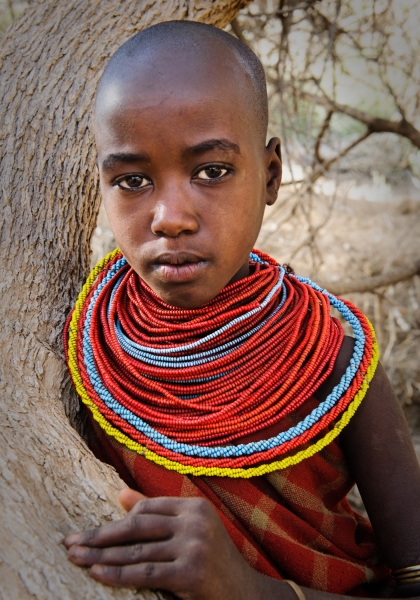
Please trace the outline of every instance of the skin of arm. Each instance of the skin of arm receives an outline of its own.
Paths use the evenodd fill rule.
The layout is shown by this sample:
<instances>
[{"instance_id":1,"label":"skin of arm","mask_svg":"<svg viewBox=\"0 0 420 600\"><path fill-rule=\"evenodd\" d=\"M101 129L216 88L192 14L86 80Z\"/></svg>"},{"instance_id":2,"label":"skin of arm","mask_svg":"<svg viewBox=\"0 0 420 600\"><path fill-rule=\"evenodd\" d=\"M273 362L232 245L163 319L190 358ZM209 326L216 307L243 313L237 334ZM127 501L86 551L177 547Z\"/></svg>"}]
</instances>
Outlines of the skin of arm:
<instances>
[{"instance_id":1,"label":"skin of arm","mask_svg":"<svg viewBox=\"0 0 420 600\"><path fill-rule=\"evenodd\" d=\"M365 399L340 437L348 466L357 484L372 524L385 562L393 569L397 569L420 563L420 511L418 510L420 497L420 470L405 417L391 385L381 364L379 364ZM337 384L350 360L354 342L352 338L346 337L339 354L334 370L327 383L319 392L324 396Z\"/></svg>"},{"instance_id":2,"label":"skin of arm","mask_svg":"<svg viewBox=\"0 0 420 600\"><path fill-rule=\"evenodd\" d=\"M148 499L138 492L127 489L120 493L121 504L129 513L120 521L68 536L65 541L70 560L77 565L90 568L91 576L106 585L142 588L157 588L169 590L183 600L219 600L226 598L233 600L295 600L295 594L288 584L259 574L249 566L234 546L210 501L197 498L158 498ZM383 557L393 570L420 563L420 512L417 507L420 496L420 471L404 415L383 369L380 364L366 396L356 414L341 435L341 441L349 467L358 486L373 526ZM346 336L331 375L316 394L319 400L324 399L339 381L349 363L354 341ZM302 588L307 600L329 600L348 597ZM420 587L410 591L416 599L420 596Z\"/></svg>"}]
</instances>

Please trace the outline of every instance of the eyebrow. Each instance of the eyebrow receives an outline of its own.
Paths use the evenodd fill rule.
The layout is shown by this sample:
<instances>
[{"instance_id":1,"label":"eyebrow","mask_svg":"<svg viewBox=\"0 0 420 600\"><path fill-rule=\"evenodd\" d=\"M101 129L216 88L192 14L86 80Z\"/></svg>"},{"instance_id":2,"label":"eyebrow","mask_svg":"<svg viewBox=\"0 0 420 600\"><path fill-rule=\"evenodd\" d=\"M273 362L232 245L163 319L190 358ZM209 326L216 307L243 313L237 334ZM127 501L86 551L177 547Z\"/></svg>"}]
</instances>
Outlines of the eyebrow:
<instances>
[{"instance_id":1,"label":"eyebrow","mask_svg":"<svg viewBox=\"0 0 420 600\"><path fill-rule=\"evenodd\" d=\"M184 155L189 156L196 156L217 149L226 152L232 151L240 155L239 145L227 139L209 139L188 148L184 151ZM130 164L144 162L150 162L150 156L145 153L136 154L134 153L113 153L106 156L102 164L102 170L106 172L112 170L115 165L123 163L124 164Z\"/></svg>"},{"instance_id":2,"label":"eyebrow","mask_svg":"<svg viewBox=\"0 0 420 600\"><path fill-rule=\"evenodd\" d=\"M106 156L102 164L103 171L110 171L117 164L125 163L124 164L130 163L150 162L150 158L148 154L120 153L113 153Z\"/></svg>"},{"instance_id":3,"label":"eyebrow","mask_svg":"<svg viewBox=\"0 0 420 600\"><path fill-rule=\"evenodd\" d=\"M226 139L210 139L188 148L184 152L185 155L198 155L216 149L226 152L232 151L240 155L240 150L237 144Z\"/></svg>"}]
</instances>

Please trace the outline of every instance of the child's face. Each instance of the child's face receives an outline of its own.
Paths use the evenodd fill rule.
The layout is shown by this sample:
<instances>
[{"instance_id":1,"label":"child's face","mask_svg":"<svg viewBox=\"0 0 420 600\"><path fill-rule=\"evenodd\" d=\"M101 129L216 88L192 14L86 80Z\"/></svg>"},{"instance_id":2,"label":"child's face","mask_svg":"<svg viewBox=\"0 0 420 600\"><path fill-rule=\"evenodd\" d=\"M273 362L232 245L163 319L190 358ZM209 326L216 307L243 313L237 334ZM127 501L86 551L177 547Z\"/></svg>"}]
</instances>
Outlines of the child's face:
<instances>
[{"instance_id":1,"label":"child's face","mask_svg":"<svg viewBox=\"0 0 420 600\"><path fill-rule=\"evenodd\" d=\"M117 242L129 264L163 300L178 307L195 308L213 299L225 285L248 274L248 257L259 233L265 205L275 202L281 176L278 139L273 139L265 149L252 119L253 114L243 96L248 91L244 74L232 68L221 68L200 57L184 57L182 61L159 56L126 75L115 84L107 87L98 101L96 117L96 133L101 187L105 209Z\"/></svg>"}]
</instances>

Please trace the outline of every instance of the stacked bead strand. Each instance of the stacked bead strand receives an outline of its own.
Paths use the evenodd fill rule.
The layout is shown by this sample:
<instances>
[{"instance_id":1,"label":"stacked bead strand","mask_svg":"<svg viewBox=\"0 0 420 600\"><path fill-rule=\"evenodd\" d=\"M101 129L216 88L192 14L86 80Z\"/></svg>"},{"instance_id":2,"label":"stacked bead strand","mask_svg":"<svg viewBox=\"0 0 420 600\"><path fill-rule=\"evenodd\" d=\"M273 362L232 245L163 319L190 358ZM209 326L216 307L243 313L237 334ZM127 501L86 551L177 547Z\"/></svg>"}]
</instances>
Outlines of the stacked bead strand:
<instances>
[{"instance_id":1,"label":"stacked bead strand","mask_svg":"<svg viewBox=\"0 0 420 600\"><path fill-rule=\"evenodd\" d=\"M91 276L82 292L65 333L70 371L81 398L91 409L94 417L109 433L133 449L168 468L188 473L247 477L293 464L312 454L331 441L347 423L363 398L376 366L378 353L372 328L362 313L350 303L335 297L308 280L290 275L271 258L257 251L250 255L250 275L226 287L215 299L199 309L187 310L165 305L128 265L122 255L117 251L107 257ZM264 439L264 430L300 410L331 372L343 339L342 326L330 314L331 303L354 328L355 346L352 361L339 384L328 397L296 425L269 439ZM246 444L234 443L238 438L261 432L260 441Z\"/></svg>"}]
</instances>

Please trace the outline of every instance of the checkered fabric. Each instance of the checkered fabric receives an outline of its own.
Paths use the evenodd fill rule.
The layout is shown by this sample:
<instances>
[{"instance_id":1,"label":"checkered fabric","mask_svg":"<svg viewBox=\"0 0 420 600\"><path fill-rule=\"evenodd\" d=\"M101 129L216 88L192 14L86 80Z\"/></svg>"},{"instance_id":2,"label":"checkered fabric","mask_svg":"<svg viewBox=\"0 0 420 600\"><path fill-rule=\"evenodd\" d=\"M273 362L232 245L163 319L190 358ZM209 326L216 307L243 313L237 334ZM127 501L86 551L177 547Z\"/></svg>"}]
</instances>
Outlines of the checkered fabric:
<instances>
[{"instance_id":1,"label":"checkered fabric","mask_svg":"<svg viewBox=\"0 0 420 600\"><path fill-rule=\"evenodd\" d=\"M389 595L390 570L380 559L370 523L351 509L346 496L354 484L347 469L344 455L338 442L333 442L320 452L294 466L259 477L244 479L186 476L166 469L129 450L104 432L92 419L89 434L89 445L100 459L113 465L128 485L148 496L205 497L212 502L237 548L252 567L267 576L290 579L301 585L333 593L361 596ZM281 429L288 427L291 423L284 423ZM239 442L251 441L249 436ZM267 436L276 432L267 430Z\"/></svg>"}]
</instances>

